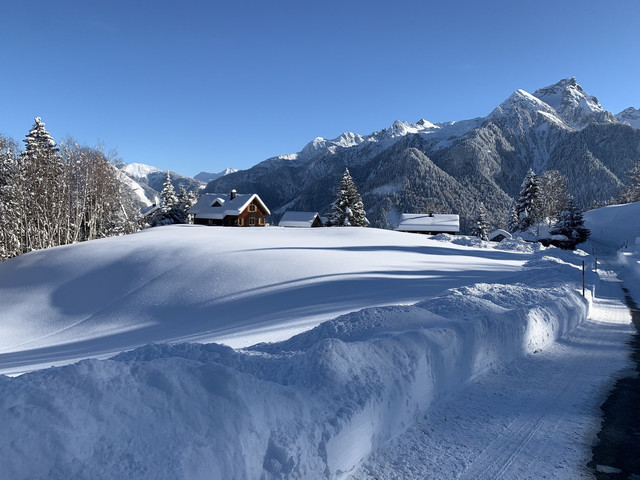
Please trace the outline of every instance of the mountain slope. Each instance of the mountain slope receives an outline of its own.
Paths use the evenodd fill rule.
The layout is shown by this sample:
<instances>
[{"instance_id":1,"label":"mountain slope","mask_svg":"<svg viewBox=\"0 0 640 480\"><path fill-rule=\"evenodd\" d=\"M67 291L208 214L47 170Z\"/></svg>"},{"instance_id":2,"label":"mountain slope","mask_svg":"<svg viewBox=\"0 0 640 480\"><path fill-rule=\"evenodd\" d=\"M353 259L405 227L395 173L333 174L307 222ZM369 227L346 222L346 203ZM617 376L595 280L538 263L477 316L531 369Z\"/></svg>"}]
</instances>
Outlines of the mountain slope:
<instances>
[{"instance_id":1,"label":"mountain slope","mask_svg":"<svg viewBox=\"0 0 640 480\"><path fill-rule=\"evenodd\" d=\"M627 180L625 171L640 157L640 138L636 129L619 121L599 104L597 98L585 92L573 77L538 90L533 95L518 89L486 117L467 121L433 124L424 119L414 124L396 121L389 128L364 136L348 132L331 141L317 137L298 153L268 159L247 170L234 173L210 182L204 191L255 191L268 203L275 221L287 210L306 210L327 212L334 197L334 191L345 167L349 169L363 198L372 226L391 228L396 225L399 213L419 213L436 205L439 211L460 214L462 232L470 230L482 202L490 212L492 226L504 226L507 213L529 167L539 173L548 169L558 169L568 176L571 191L583 207L612 198ZM624 118L632 120L634 112L626 111Z\"/></svg>"},{"instance_id":2,"label":"mountain slope","mask_svg":"<svg viewBox=\"0 0 640 480\"><path fill-rule=\"evenodd\" d=\"M161 170L156 167L145 164L136 163L124 165L119 169L129 178L126 182L129 186L140 198L143 205L147 206L157 203L168 172L171 177L171 182L177 192L180 187L184 187L187 191L200 190L205 187L205 182L191 177L186 177L172 171Z\"/></svg>"},{"instance_id":3,"label":"mountain slope","mask_svg":"<svg viewBox=\"0 0 640 480\"><path fill-rule=\"evenodd\" d=\"M193 177L197 180L207 183L228 174L237 172L237 169L230 168L226 168L224 171L216 173L205 172L203 171Z\"/></svg>"},{"instance_id":4,"label":"mountain slope","mask_svg":"<svg viewBox=\"0 0 640 480\"><path fill-rule=\"evenodd\" d=\"M625 123L636 128L640 128L640 109L636 109L632 107L629 107L616 115L616 120L620 123Z\"/></svg>"}]
</instances>

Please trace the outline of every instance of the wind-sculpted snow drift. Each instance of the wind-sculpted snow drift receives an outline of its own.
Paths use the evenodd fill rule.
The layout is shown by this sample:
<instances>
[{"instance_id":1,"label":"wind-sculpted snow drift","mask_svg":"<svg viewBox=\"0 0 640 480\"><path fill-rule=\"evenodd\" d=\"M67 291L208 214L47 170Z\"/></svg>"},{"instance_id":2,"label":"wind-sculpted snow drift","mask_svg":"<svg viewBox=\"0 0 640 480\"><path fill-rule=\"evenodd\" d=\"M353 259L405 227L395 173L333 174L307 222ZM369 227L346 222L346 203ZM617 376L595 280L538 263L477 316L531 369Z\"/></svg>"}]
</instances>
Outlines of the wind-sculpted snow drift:
<instances>
[{"instance_id":1,"label":"wind-sculpted snow drift","mask_svg":"<svg viewBox=\"0 0 640 480\"><path fill-rule=\"evenodd\" d=\"M341 316L286 341L238 350L216 344L162 344L145 346L104 361L87 360L69 366L30 373L16 378L0 377L0 478L61 478L216 479L341 478L370 453L401 432L434 403L461 387L467 380L501 363L545 347L586 318L588 307L577 288L579 256L549 248L537 253L515 284L481 284L451 289L436 297L412 306L376 307Z\"/></svg>"}]
</instances>

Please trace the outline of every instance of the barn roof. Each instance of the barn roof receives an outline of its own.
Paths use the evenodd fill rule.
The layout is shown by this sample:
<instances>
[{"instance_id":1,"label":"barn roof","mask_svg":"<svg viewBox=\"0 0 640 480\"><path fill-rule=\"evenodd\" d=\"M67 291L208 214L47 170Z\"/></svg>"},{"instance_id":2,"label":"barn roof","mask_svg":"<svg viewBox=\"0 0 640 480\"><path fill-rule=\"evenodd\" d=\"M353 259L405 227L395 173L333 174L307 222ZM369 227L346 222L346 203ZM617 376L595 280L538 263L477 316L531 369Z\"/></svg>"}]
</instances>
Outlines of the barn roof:
<instances>
[{"instance_id":1,"label":"barn roof","mask_svg":"<svg viewBox=\"0 0 640 480\"><path fill-rule=\"evenodd\" d=\"M198 200L194 206L189 209L189 214L194 214L197 218L206 219L223 219L227 216L237 216L248 207L251 202L255 200L257 204L261 206L267 216L271 213L257 194L245 194L235 193L235 196L230 193L226 194L212 193L204 193Z\"/></svg>"},{"instance_id":2,"label":"barn roof","mask_svg":"<svg viewBox=\"0 0 640 480\"><path fill-rule=\"evenodd\" d=\"M457 233L459 230L459 215L453 214L402 214L399 225L395 230L409 232L428 232Z\"/></svg>"},{"instance_id":3,"label":"barn roof","mask_svg":"<svg viewBox=\"0 0 640 480\"><path fill-rule=\"evenodd\" d=\"M285 227L298 227L302 228L307 227L311 227L316 219L321 220L317 212L309 212L287 211L282 217L278 225Z\"/></svg>"}]
</instances>

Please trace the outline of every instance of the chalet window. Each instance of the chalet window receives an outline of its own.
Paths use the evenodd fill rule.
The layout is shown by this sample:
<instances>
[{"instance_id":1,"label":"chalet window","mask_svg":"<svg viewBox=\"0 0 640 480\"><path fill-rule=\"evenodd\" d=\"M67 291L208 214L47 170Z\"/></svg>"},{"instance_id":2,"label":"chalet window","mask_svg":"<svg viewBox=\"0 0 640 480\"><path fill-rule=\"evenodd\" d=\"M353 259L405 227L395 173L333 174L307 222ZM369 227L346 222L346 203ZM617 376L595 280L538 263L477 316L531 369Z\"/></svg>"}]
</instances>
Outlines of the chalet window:
<instances>
[{"instance_id":1,"label":"chalet window","mask_svg":"<svg viewBox=\"0 0 640 480\"><path fill-rule=\"evenodd\" d=\"M238 218L237 220L237 224L238 226L242 226L243 224L243 220L242 218Z\"/></svg>"},{"instance_id":2,"label":"chalet window","mask_svg":"<svg viewBox=\"0 0 640 480\"><path fill-rule=\"evenodd\" d=\"M249 207L249 212L255 212L256 210L256 205L252 204L250 204Z\"/></svg>"},{"instance_id":3,"label":"chalet window","mask_svg":"<svg viewBox=\"0 0 640 480\"><path fill-rule=\"evenodd\" d=\"M254 226L255 226L256 222L255 221L256 219L252 217L253 218L249 218L249 225Z\"/></svg>"},{"instance_id":4,"label":"chalet window","mask_svg":"<svg viewBox=\"0 0 640 480\"><path fill-rule=\"evenodd\" d=\"M265 222L263 217L261 217L257 220L259 220L259 225L264 225Z\"/></svg>"}]
</instances>

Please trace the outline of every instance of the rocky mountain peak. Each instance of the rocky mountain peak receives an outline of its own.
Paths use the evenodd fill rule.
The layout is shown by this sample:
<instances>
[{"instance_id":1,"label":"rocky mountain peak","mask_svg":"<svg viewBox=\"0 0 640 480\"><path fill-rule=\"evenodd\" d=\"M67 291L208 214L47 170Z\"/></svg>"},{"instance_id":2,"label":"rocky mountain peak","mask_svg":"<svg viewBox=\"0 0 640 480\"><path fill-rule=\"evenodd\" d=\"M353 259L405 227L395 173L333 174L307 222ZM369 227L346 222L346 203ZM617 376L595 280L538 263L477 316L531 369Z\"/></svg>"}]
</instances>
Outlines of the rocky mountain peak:
<instances>
[{"instance_id":1,"label":"rocky mountain peak","mask_svg":"<svg viewBox=\"0 0 640 480\"><path fill-rule=\"evenodd\" d=\"M575 128L581 129L592 123L615 123L615 117L603 108L596 97L585 92L581 85L579 85L575 77L560 80L560 81L553 85L536 90L533 95L553 108L564 121Z\"/></svg>"},{"instance_id":2,"label":"rocky mountain peak","mask_svg":"<svg viewBox=\"0 0 640 480\"><path fill-rule=\"evenodd\" d=\"M616 115L616 120L621 123L630 125L636 128L640 128L640 110L633 107L629 107Z\"/></svg>"}]
</instances>

